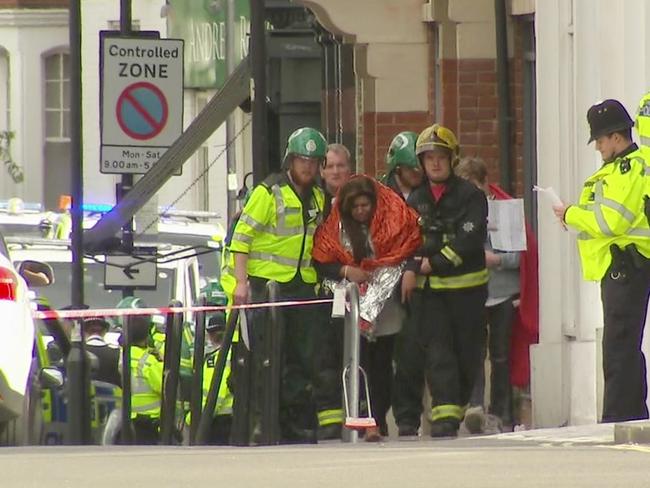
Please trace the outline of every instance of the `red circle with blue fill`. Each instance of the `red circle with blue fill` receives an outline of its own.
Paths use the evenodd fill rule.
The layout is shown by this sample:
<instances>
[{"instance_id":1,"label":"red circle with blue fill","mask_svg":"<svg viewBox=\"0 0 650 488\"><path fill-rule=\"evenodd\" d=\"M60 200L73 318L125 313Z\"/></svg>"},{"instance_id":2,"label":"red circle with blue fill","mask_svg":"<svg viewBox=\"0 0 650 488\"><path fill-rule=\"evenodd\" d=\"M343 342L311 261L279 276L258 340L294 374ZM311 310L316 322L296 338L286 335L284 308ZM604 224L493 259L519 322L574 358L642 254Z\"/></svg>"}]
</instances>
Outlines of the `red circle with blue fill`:
<instances>
[{"instance_id":1,"label":"red circle with blue fill","mask_svg":"<svg viewBox=\"0 0 650 488\"><path fill-rule=\"evenodd\" d=\"M146 140L157 136L165 127L168 117L168 104L162 91L156 86L148 82L137 82L126 87L119 96L116 105L116 115L118 124L127 135L138 140Z\"/></svg>"}]
</instances>

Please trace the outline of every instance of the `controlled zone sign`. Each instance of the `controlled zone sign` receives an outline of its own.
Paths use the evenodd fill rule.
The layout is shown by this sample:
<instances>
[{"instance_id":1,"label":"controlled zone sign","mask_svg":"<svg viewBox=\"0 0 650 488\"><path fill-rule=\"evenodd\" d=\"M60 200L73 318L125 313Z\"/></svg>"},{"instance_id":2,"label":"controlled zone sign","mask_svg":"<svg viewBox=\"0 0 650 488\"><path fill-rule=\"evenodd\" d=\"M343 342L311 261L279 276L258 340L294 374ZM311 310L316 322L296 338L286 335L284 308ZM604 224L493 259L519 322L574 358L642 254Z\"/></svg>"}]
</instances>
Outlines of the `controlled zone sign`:
<instances>
[{"instance_id":1,"label":"controlled zone sign","mask_svg":"<svg viewBox=\"0 0 650 488\"><path fill-rule=\"evenodd\" d=\"M145 289L155 289L157 284L157 267L156 262L150 259L151 255L142 257L127 255L106 255L105 260L104 289L134 288Z\"/></svg>"},{"instance_id":2,"label":"controlled zone sign","mask_svg":"<svg viewBox=\"0 0 650 488\"><path fill-rule=\"evenodd\" d=\"M176 39L159 39L147 37L114 37L102 36L100 44L101 112L101 153L100 172L112 174L134 173L145 174L183 132L183 41Z\"/></svg>"}]
</instances>

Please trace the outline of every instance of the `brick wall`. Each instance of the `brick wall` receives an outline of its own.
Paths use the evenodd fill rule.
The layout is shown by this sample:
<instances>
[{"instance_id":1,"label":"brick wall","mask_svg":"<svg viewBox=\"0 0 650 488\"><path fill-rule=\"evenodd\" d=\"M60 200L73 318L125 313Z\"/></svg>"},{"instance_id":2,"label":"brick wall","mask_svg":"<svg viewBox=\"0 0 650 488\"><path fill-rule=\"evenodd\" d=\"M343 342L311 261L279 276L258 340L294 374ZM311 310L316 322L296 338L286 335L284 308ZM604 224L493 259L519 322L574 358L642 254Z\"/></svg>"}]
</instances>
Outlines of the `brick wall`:
<instances>
[{"instance_id":1,"label":"brick wall","mask_svg":"<svg viewBox=\"0 0 650 488\"><path fill-rule=\"evenodd\" d=\"M0 9L5 8L30 8L34 9L49 8L68 8L69 4L69 0L0 0Z\"/></svg>"}]
</instances>

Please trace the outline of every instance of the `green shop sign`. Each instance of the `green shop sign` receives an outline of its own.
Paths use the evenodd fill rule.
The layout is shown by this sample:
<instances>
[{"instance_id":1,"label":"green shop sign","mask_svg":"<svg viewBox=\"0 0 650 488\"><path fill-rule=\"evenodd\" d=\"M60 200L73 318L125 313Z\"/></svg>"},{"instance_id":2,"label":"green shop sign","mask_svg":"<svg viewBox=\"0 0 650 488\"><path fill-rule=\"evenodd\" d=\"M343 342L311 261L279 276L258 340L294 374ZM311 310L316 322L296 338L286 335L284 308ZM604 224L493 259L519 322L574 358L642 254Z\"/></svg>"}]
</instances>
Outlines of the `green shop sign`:
<instances>
[{"instance_id":1,"label":"green shop sign","mask_svg":"<svg viewBox=\"0 0 650 488\"><path fill-rule=\"evenodd\" d=\"M226 25L228 0L167 0L167 37L184 39L184 82L186 88L220 88L225 81L227 73L226 66ZM233 32L235 33L234 50L237 62L248 54L248 36L250 23L249 0L234 0L235 7Z\"/></svg>"}]
</instances>

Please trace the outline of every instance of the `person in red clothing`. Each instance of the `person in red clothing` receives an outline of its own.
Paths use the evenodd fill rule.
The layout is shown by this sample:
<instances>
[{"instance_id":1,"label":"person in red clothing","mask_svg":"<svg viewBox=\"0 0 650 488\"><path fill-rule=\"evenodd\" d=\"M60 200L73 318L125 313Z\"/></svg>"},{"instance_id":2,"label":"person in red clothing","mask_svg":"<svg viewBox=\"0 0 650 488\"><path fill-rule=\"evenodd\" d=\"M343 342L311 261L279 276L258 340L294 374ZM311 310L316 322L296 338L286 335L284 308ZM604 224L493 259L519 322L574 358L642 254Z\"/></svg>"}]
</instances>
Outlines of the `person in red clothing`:
<instances>
[{"instance_id":1,"label":"person in red clothing","mask_svg":"<svg viewBox=\"0 0 650 488\"><path fill-rule=\"evenodd\" d=\"M421 239L417 213L408 207L401 197L389 188L366 176L358 176L351 179L340 189L330 216L316 232L312 256L316 267L322 277L337 283L350 281L358 283L362 290L360 309L362 322L366 325L361 343L361 364L368 376L371 406L377 427L366 429L366 441L377 441L387 434L386 413L390 407L392 376L392 358L395 335L401 326L403 312L397 289L404 264L420 245Z\"/></svg>"}]
</instances>

